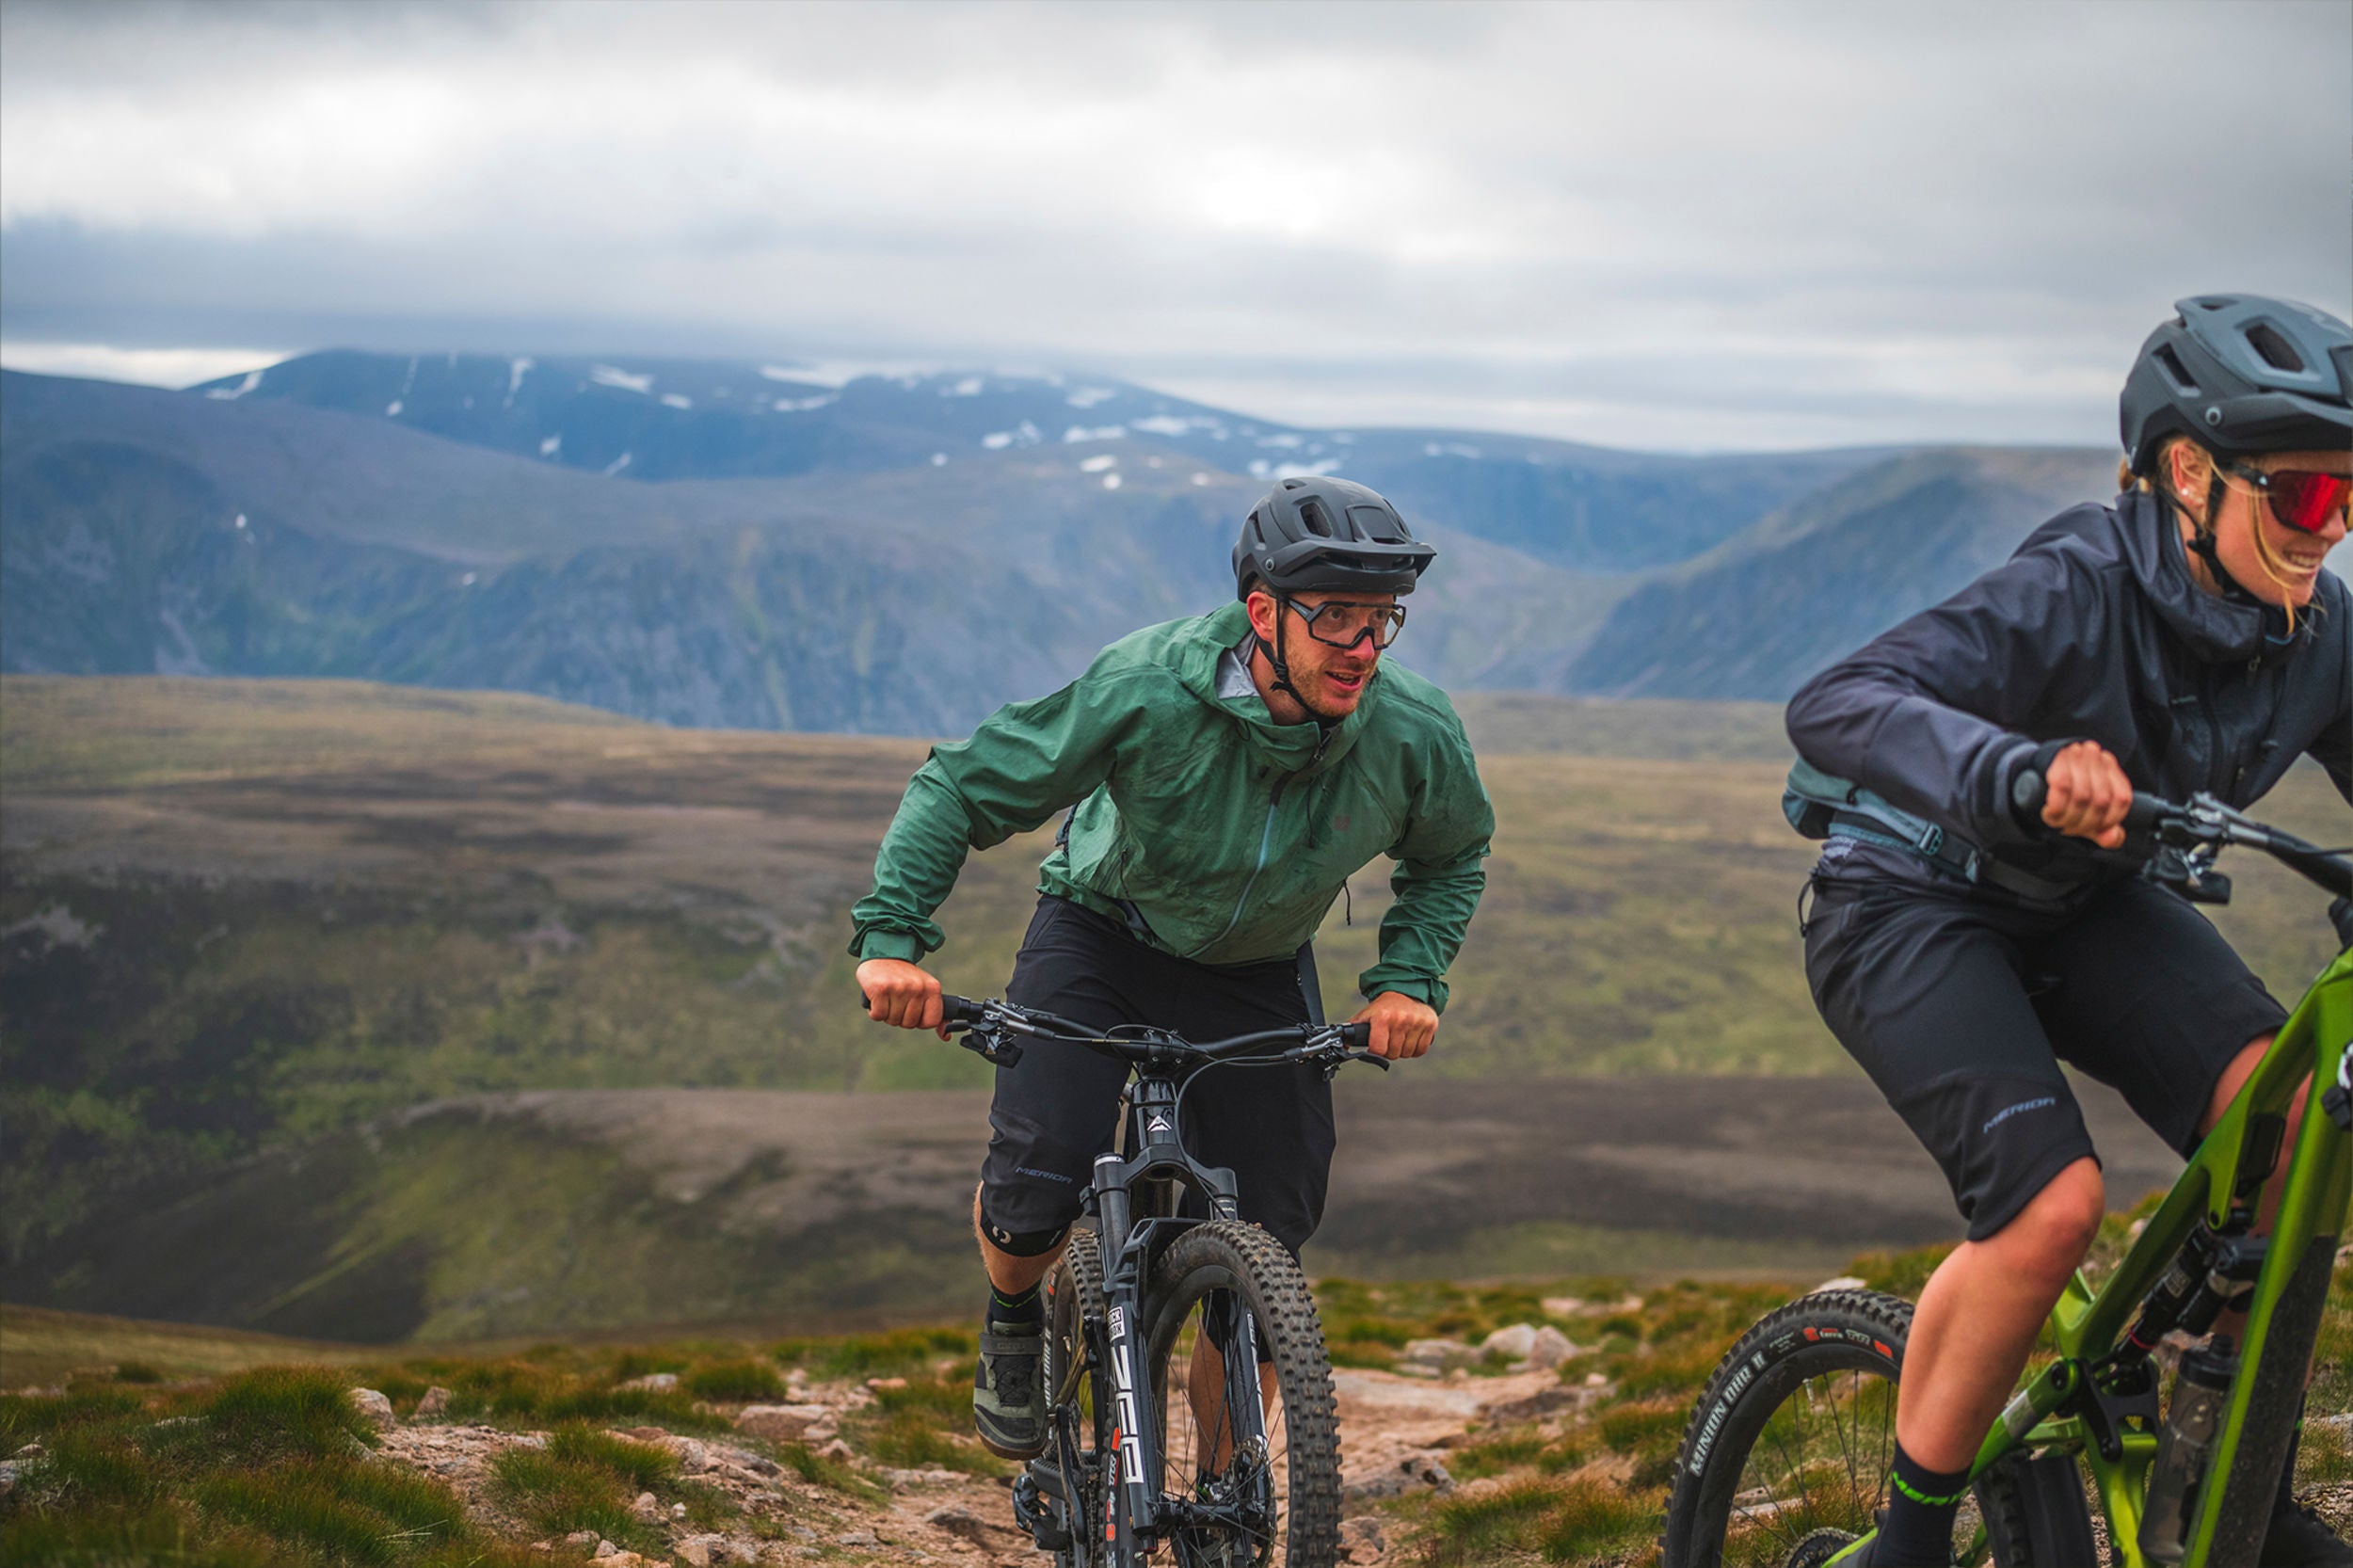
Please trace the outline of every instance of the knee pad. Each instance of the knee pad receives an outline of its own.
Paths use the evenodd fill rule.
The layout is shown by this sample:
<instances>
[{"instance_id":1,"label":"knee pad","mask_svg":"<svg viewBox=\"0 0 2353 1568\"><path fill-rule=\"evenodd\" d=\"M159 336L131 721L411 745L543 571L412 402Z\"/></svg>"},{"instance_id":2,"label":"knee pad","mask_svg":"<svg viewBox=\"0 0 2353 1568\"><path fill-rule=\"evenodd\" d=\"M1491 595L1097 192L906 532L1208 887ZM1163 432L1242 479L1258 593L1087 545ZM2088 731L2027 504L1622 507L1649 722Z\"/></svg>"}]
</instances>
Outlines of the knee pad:
<instances>
[{"instance_id":1,"label":"knee pad","mask_svg":"<svg viewBox=\"0 0 2353 1568\"><path fill-rule=\"evenodd\" d=\"M1065 1224L1047 1230L1028 1231L1012 1231L1001 1225L989 1214L984 1202L981 1218L984 1234L991 1245L1006 1255L1018 1257L1033 1257L1048 1253L1061 1243L1070 1232L1071 1225Z\"/></svg>"}]
</instances>

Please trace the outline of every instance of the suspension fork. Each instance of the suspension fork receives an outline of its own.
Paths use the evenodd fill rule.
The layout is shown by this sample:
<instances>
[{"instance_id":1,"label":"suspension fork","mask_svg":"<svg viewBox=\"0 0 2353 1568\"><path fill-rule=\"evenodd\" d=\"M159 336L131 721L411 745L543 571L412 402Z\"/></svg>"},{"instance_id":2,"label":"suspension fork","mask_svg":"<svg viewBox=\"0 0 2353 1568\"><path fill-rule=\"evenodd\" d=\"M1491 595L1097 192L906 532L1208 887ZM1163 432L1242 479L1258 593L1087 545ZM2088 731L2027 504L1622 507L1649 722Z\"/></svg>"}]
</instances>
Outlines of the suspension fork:
<instances>
[{"instance_id":1,"label":"suspension fork","mask_svg":"<svg viewBox=\"0 0 2353 1568\"><path fill-rule=\"evenodd\" d=\"M1143 1349L1138 1335L1137 1310L1142 1293L1134 1261L1125 1256L1132 1224L1130 1197L1123 1177L1124 1161L1116 1153L1098 1156L1094 1168L1105 1309L1105 1357L1113 1405L1113 1453L1107 1458L1104 1493L1106 1516L1101 1522L1108 1558L1116 1564L1131 1561L1141 1539L1148 1543L1156 1521L1157 1478L1160 1472L1156 1435L1143 1415L1146 1397L1138 1376Z\"/></svg>"}]
</instances>

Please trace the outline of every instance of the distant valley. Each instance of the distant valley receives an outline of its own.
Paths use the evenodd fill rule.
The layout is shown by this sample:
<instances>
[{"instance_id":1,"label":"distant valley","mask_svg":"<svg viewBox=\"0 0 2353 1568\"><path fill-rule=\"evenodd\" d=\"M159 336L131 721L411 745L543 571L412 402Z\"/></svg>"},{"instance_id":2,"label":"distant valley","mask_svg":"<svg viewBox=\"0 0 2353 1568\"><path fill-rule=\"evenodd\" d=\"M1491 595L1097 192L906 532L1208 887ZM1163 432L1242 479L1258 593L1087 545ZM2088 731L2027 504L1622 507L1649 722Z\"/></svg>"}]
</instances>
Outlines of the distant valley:
<instances>
[{"instance_id":1,"label":"distant valley","mask_svg":"<svg viewBox=\"0 0 2353 1568\"><path fill-rule=\"evenodd\" d=\"M514 1333L872 1308L939 1310L969 1278L962 1225L985 1065L932 1037L873 1027L856 1009L844 915L922 744L903 739L670 728L532 697L349 682L5 676L0 685L0 1237L11 1300L350 1336ZM1388 1276L1835 1267L1849 1251L1944 1235L1938 1179L1814 1016L1801 970L1793 904L1813 854L1775 808L1785 754L1772 705L1468 694L1462 705L1499 813L1496 852L1435 1052L1392 1076L1344 1086L1355 1153L1319 1265ZM1001 993L1046 835L973 857L941 916L951 940L934 963L952 990ZM2321 963L2327 925L2304 887L2262 861L2237 864L2238 900L2217 918L2275 985L2296 986ZM1317 937L1329 1008L1346 1008L1389 896L1383 864L1362 872ZM2343 803L2311 767L2267 802L2265 814L2316 835L2343 823ZM1884 1168L1826 1210L1817 1201L1865 1143ZM1725 1196L1769 1157L1797 1200ZM1807 1162L1802 1129L1836 1117L1838 1160ZM2111 1170L2157 1180L2147 1147L2117 1142ZM1432 1177L1407 1217L1392 1186L1402 1171Z\"/></svg>"},{"instance_id":2,"label":"distant valley","mask_svg":"<svg viewBox=\"0 0 2353 1568\"><path fill-rule=\"evenodd\" d=\"M1004 700L1050 689L1134 625L1206 609L1232 592L1225 563L1237 520L1276 474L1336 472L1388 492L1445 551L1397 655L1454 689L1770 699L1869 632L1952 590L2061 505L2106 494L2113 473L2096 453L1942 450L1679 457L1480 433L1291 428L1116 382L988 373L835 376L809 367L325 353L185 392L11 374L0 377L0 670L329 677L536 694L677 726L911 734L957 732Z\"/></svg>"}]
</instances>

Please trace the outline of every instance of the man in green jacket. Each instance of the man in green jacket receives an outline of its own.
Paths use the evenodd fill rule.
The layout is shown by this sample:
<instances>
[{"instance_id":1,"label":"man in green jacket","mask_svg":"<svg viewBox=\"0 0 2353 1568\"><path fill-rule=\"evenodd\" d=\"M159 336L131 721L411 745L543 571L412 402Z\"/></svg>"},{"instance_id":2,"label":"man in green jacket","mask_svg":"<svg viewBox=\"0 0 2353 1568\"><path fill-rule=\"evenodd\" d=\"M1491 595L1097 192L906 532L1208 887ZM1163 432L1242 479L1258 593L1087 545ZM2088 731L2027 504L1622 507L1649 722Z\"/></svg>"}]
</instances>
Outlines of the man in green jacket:
<instances>
[{"instance_id":1,"label":"man in green jacket","mask_svg":"<svg viewBox=\"0 0 2353 1568\"><path fill-rule=\"evenodd\" d=\"M1365 487L1330 477L1286 479L1250 513L1234 553L1238 601L1208 615L1144 629L1114 643L1073 683L1048 696L999 710L964 743L936 747L916 774L878 852L873 890L854 907L856 976L873 1019L915 1030L942 1024L941 986L915 962L944 940L931 915L949 894L966 856L1072 809L1040 873L1041 901L1016 961L1007 999L1097 1029L1147 1022L1202 1041L1321 1018L1310 938L1351 874L1383 853L1397 862L1376 964L1358 978L1373 1052L1401 1060L1428 1050L1448 995L1444 978L1480 896L1493 813L1458 718L1438 688L1380 658L1406 617L1399 602L1435 555L1382 497ZM992 1452L1025 1459L1044 1448L1040 1283L1060 1254L1098 1154L1110 1148L1126 1065L1080 1048L1031 1044L1016 1067L999 1069L975 1223L991 1288L974 1398L977 1431ZM1320 1224L1335 1137L1328 1083L1315 1068L1207 1073L1190 1093L1195 1157L1235 1171L1241 1211L1296 1253Z\"/></svg>"}]
</instances>

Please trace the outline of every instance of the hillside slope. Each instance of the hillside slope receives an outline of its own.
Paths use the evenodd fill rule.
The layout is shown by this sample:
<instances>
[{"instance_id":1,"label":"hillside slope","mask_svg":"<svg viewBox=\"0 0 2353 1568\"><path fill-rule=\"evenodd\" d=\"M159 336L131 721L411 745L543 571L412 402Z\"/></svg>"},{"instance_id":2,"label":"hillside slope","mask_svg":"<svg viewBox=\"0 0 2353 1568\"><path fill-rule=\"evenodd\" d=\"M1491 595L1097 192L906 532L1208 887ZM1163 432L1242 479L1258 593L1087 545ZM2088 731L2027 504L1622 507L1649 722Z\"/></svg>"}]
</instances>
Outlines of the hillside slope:
<instances>
[{"instance_id":1,"label":"hillside slope","mask_svg":"<svg viewBox=\"0 0 2353 1568\"><path fill-rule=\"evenodd\" d=\"M334 683L6 678L0 700L0 1215L12 1275L39 1260L56 1300L108 1275L122 1213L220 1215L239 1182L263 1181L288 1251L238 1320L296 1322L259 1309L342 1259L376 1258L426 1294L383 1293L418 1323L445 1309L413 1227L449 1206L413 1183L455 1121L409 1118L418 1105L545 1092L961 1090L985 1083L984 1064L926 1036L875 1029L855 1009L844 919L920 744L879 739L672 730L521 697ZM1471 715L1482 737L1523 736L1555 749L1481 756L1499 818L1488 891L1460 960L1439 1048L1400 1083L1368 1085L1367 1115L1461 1100L1459 1146L1502 1163L1451 1184L1492 1223L1334 1224L1331 1245L1385 1272L1438 1255L1466 1272L1586 1266L1607 1217L1561 1208L1564 1192L1625 1192L1591 1170L1522 1179L1577 1150L1559 1138L1590 1077L1851 1075L1806 1000L1791 907L1812 853L1777 814L1780 764L1762 754L1771 711L1519 698ZM941 917L952 940L935 963L952 990L999 993L1030 907L1043 833L972 858ZM2275 985L2295 988L2318 965L2326 929L2310 896L2262 862L2247 862L2224 923ZM447 1157L481 1183L577 1196L610 1187L602 1145L531 1139L520 1121L473 1118L497 1136ZM1388 896L1385 865L1362 873L1318 939L1329 1008L1347 1008ZM1616 1234L1610 1256L1716 1256L1732 1239L1646 1188L1622 1213L1716 1240L1699 1253ZM2265 811L2314 834L2342 822L2343 808L2314 769L2293 776ZM753 1252L719 1274L757 1295L795 1253ZM607 1224L632 1237L660 1213L612 1187ZM1690 1116L1738 1126L1706 1110L1765 1090L1690 1091ZM1617 1112L1571 1144L1631 1137L1634 1118ZM888 1291L920 1291L934 1264L913 1258ZM926 1231L961 1254L952 1215ZM362 1209L384 1247L356 1250Z\"/></svg>"},{"instance_id":2,"label":"hillside slope","mask_svg":"<svg viewBox=\"0 0 2353 1568\"><path fill-rule=\"evenodd\" d=\"M1407 429L1330 430L1288 425L1104 377L968 369L920 370L728 362L466 355L396 356L334 350L192 389L208 400L253 405L290 403L366 417L555 466L642 481L850 472L958 464L994 453L1069 448L1100 458L1142 444L1180 454L1201 467L1263 483L1287 471L1338 472L1390 492L1416 520L1487 538L1561 568L1615 572L1670 564L1707 549L1799 494L1864 465L1877 455L1858 451L1692 456L1628 452L1497 433Z\"/></svg>"},{"instance_id":3,"label":"hillside slope","mask_svg":"<svg viewBox=\"0 0 2353 1568\"><path fill-rule=\"evenodd\" d=\"M2109 497L2114 488L2115 457L2092 452L1948 449L1890 458L1813 492L1724 543L1627 593L1568 668L1571 690L1609 696L1784 700L1810 674L1913 613L1947 597L2008 556L2034 527L2069 505Z\"/></svg>"},{"instance_id":4,"label":"hillside slope","mask_svg":"<svg viewBox=\"0 0 2353 1568\"><path fill-rule=\"evenodd\" d=\"M651 485L593 475L407 430L394 422L280 401L232 401L9 374L0 397L0 667L18 672L353 677L430 686L524 691L679 725L929 734L966 728L1001 702L1048 691L1075 676L1100 647L1140 624L1204 610L1230 596L1230 536L1261 486L1145 441L1093 456L1072 448L980 453L954 466ZM1450 683L1553 685L1620 585L1562 571L1476 537L1441 534L1449 566L1419 601L1408 659Z\"/></svg>"}]
</instances>

